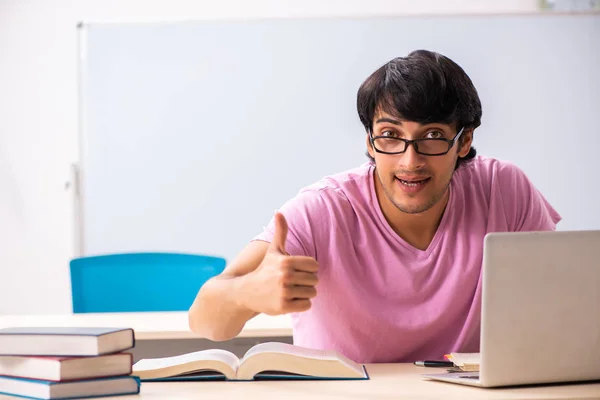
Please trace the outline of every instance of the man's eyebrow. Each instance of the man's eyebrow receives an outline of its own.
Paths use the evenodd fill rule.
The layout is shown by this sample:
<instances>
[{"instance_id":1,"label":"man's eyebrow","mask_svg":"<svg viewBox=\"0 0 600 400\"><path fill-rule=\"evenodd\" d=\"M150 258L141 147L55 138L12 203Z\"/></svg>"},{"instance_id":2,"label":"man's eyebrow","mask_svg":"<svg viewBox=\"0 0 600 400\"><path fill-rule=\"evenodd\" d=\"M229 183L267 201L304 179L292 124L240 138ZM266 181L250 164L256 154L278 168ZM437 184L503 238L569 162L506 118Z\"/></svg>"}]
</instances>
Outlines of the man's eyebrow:
<instances>
[{"instance_id":1,"label":"man's eyebrow","mask_svg":"<svg viewBox=\"0 0 600 400\"><path fill-rule=\"evenodd\" d=\"M395 125L402 125L402 123L400 120L396 120L391 118L381 118L377 120L376 119L375 123L385 123L383 122L391 123Z\"/></svg>"}]
</instances>

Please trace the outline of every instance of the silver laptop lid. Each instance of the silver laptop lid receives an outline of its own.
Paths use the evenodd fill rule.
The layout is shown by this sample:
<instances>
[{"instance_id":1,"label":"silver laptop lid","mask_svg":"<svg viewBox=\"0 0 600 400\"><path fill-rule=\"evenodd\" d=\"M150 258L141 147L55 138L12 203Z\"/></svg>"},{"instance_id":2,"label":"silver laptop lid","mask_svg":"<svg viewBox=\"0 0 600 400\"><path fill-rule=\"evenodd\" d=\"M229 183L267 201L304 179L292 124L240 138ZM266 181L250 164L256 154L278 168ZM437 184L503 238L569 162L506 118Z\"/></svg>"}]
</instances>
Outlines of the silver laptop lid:
<instances>
[{"instance_id":1,"label":"silver laptop lid","mask_svg":"<svg viewBox=\"0 0 600 400\"><path fill-rule=\"evenodd\" d=\"M483 385L488 386L591 380L600 379L600 231L560 231L554 232L494 233L487 235L484 241L481 343L481 367L480 380Z\"/></svg>"}]
</instances>

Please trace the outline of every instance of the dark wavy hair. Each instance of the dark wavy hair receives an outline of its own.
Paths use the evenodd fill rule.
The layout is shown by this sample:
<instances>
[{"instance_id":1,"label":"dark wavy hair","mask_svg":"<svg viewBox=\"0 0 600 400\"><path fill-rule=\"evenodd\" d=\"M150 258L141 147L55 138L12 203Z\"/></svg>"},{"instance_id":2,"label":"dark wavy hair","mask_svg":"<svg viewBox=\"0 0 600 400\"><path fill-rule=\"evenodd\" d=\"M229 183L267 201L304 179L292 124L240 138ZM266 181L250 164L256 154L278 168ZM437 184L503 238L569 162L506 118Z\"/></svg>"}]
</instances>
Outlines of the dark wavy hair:
<instances>
[{"instance_id":1,"label":"dark wavy hair","mask_svg":"<svg viewBox=\"0 0 600 400\"><path fill-rule=\"evenodd\" d=\"M434 123L455 124L456 128L475 129L481 124L482 108L478 94L470 78L460 66L447 57L435 52L424 50L416 50L404 57L394 58L370 75L359 88L357 95L357 109L360 120L369 134L372 130L376 112L383 111L400 119L423 124ZM473 146L465 157L459 157L455 167L476 157L476 149ZM367 152L369 159L374 160Z\"/></svg>"}]
</instances>

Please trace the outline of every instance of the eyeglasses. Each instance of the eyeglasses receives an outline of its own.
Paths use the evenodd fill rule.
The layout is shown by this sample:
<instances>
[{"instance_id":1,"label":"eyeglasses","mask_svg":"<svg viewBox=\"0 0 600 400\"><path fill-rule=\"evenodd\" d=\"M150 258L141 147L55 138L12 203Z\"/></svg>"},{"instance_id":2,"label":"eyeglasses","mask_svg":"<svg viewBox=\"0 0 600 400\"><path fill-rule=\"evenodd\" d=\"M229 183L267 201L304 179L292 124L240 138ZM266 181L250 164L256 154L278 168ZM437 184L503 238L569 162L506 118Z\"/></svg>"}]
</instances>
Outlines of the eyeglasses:
<instances>
[{"instance_id":1,"label":"eyeglasses","mask_svg":"<svg viewBox=\"0 0 600 400\"><path fill-rule=\"evenodd\" d=\"M464 127L452 138L454 139L438 138L426 138L410 140L395 137L379 136L374 137L370 133L370 140L373 147L377 152L385 154L400 154L405 152L409 145L413 145L415 150L418 154L430 156L439 156L447 154L463 133Z\"/></svg>"}]
</instances>

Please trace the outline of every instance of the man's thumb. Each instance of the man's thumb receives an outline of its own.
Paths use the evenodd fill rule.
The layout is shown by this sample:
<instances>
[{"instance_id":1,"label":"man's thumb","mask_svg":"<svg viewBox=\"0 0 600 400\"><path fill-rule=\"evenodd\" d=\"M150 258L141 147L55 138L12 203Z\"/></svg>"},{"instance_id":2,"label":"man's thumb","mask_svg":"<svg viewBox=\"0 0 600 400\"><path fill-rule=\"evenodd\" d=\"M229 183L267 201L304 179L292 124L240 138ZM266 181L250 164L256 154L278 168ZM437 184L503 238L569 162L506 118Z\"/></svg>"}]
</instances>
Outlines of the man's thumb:
<instances>
[{"instance_id":1,"label":"man's thumb","mask_svg":"<svg viewBox=\"0 0 600 400\"><path fill-rule=\"evenodd\" d=\"M275 221L275 230L273 239L270 246L270 251L275 251L280 253L287 254L285 247L288 230L287 222L283 214L277 212L274 217Z\"/></svg>"}]
</instances>

